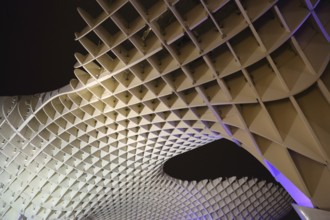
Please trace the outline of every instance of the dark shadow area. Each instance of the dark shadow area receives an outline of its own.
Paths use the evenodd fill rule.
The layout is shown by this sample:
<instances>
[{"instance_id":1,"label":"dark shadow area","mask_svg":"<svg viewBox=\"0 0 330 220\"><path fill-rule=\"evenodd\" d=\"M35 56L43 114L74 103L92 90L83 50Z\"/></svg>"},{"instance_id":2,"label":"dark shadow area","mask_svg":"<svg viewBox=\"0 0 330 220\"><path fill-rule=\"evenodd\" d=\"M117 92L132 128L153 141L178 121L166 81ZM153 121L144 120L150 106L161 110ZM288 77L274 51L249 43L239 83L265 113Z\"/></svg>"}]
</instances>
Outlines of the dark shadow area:
<instances>
[{"instance_id":1,"label":"dark shadow area","mask_svg":"<svg viewBox=\"0 0 330 220\"><path fill-rule=\"evenodd\" d=\"M73 71L73 67L76 61L74 55L75 49L79 43L74 40L74 31L80 31L82 26L82 20L76 10L77 1L71 0L31 0L27 1L21 0L4 0L1 5L1 49L1 84L0 95L25 95L54 90L62 87L68 84L70 79L74 78Z\"/></svg>"},{"instance_id":2,"label":"dark shadow area","mask_svg":"<svg viewBox=\"0 0 330 220\"><path fill-rule=\"evenodd\" d=\"M281 219L282 220L301 220L301 219L293 208L292 208L288 214Z\"/></svg>"},{"instance_id":3,"label":"dark shadow area","mask_svg":"<svg viewBox=\"0 0 330 220\"><path fill-rule=\"evenodd\" d=\"M199 181L205 179L214 179L220 177L228 177L237 176L238 178L245 177L256 178L265 180L269 182L276 182L276 181L267 169L256 159L248 152L234 143L226 139L221 139L174 157L165 162L164 167L164 172L175 178L183 180L194 180Z\"/></svg>"},{"instance_id":4,"label":"dark shadow area","mask_svg":"<svg viewBox=\"0 0 330 220\"><path fill-rule=\"evenodd\" d=\"M233 142L226 139L221 139L179 155L172 158L165 162L163 169L165 173L177 179L192 181L193 180L199 181L205 179L215 179L219 177L230 177L235 176L239 178L246 177L253 178L257 178L261 180L264 180L278 184L277 182L267 169L256 159L251 154L241 147L240 147ZM282 219L285 220L291 220L300 219L296 213L293 209Z\"/></svg>"}]
</instances>

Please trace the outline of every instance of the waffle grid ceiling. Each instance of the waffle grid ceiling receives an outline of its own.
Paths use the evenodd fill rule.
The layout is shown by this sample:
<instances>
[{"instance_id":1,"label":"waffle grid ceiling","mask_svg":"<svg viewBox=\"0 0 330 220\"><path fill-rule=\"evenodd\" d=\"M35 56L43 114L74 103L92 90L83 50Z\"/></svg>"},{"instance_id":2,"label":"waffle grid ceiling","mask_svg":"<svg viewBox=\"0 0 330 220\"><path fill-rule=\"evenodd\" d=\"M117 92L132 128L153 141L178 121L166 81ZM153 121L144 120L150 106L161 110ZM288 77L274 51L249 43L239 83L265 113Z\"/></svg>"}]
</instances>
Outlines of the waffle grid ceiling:
<instances>
[{"instance_id":1,"label":"waffle grid ceiling","mask_svg":"<svg viewBox=\"0 0 330 220\"><path fill-rule=\"evenodd\" d=\"M330 175L328 162L330 157L330 61L330 3L326 0L261 1L257 0L145 1L116 1L96 0L94 10L77 9L87 26L75 36L86 52L76 53L75 78L67 86L54 91L31 96L1 97L0 128L0 189L1 193L0 214L4 220L21 214L29 218L42 219L61 219L82 218L89 215L100 218L120 219L131 218L147 219L152 216L175 218L221 218L220 214L214 217L209 209L222 203L211 194L216 188L219 180L199 183L182 183L163 174L161 170L163 162L174 156L221 138L226 138L239 144L265 165L265 159L282 173L319 208L330 209ZM249 184L247 179L232 179L233 183ZM266 199L266 203L276 198L275 193ZM264 183L258 190L264 190L268 185ZM195 191L192 195L182 193ZM288 200L284 191L282 197Z\"/></svg>"}]
</instances>

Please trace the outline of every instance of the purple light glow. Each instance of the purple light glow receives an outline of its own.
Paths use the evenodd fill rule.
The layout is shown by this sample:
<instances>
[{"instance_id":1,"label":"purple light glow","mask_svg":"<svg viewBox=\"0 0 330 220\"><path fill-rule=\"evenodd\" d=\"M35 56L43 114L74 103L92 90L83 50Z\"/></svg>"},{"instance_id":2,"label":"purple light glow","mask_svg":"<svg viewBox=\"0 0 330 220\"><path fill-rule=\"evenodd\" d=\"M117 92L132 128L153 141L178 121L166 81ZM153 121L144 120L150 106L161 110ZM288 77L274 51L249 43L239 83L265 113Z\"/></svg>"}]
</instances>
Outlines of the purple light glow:
<instances>
[{"instance_id":1,"label":"purple light glow","mask_svg":"<svg viewBox=\"0 0 330 220\"><path fill-rule=\"evenodd\" d=\"M277 169L268 161L266 160L264 160L270 171L277 181L282 185L295 201L298 205L306 207L314 208L314 207L310 199L293 184L290 180Z\"/></svg>"}]
</instances>

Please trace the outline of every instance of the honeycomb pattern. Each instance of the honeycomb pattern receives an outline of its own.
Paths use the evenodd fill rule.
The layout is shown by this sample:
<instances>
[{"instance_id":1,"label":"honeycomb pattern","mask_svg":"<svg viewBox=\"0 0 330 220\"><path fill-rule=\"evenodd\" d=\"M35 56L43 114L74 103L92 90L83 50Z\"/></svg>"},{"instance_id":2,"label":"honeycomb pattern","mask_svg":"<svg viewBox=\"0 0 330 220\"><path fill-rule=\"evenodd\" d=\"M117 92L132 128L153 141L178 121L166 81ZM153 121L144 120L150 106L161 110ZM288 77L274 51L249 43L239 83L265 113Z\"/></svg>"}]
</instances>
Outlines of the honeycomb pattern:
<instances>
[{"instance_id":1,"label":"honeycomb pattern","mask_svg":"<svg viewBox=\"0 0 330 220\"><path fill-rule=\"evenodd\" d=\"M158 216L156 210L173 210L168 217L179 218L210 218L214 212L197 203L217 204L221 202L200 189L192 195L201 195L191 199L184 198L182 185L160 173L163 162L174 156L221 138L227 138L239 144L266 166L270 164L282 173L319 208L330 210L330 137L330 64L330 26L329 1L323 0L260 1L255 0L147 1L114 1L99 0L90 2L88 9L77 9L87 25L76 37L83 47L85 52L76 53L75 78L67 86L54 91L31 96L11 97L0 97L0 189L1 193L0 214L2 219L12 219L20 215L35 219L80 219L90 215L100 218L119 219ZM167 218L164 211L159 211L159 218ZM170 192L156 186L173 187ZM183 205L193 209L192 213L184 208L178 210ZM194 183L186 183L194 188ZM216 214L220 219L223 214Z\"/></svg>"}]
</instances>

